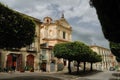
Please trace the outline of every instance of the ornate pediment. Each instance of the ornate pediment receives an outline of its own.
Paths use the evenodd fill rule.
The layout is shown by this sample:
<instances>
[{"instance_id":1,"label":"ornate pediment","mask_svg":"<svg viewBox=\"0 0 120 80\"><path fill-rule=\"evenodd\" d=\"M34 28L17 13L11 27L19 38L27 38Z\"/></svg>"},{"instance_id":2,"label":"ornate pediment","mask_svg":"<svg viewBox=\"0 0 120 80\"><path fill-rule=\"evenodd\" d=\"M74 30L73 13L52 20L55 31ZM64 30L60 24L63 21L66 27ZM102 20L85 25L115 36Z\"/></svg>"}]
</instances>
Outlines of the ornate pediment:
<instances>
[{"instance_id":1,"label":"ornate pediment","mask_svg":"<svg viewBox=\"0 0 120 80\"><path fill-rule=\"evenodd\" d=\"M60 18L62 19L57 20L57 24L61 25L67 28L71 28L69 24L65 18Z\"/></svg>"}]
</instances>

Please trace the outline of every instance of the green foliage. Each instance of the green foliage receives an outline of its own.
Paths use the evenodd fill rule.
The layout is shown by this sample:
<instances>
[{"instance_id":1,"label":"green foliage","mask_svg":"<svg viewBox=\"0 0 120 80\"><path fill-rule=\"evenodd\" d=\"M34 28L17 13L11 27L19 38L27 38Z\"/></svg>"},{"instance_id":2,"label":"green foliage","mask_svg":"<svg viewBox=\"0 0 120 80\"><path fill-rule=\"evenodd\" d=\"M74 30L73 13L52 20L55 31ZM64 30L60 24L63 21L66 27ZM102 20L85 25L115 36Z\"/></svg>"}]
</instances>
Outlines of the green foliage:
<instances>
[{"instance_id":1,"label":"green foliage","mask_svg":"<svg viewBox=\"0 0 120 80\"><path fill-rule=\"evenodd\" d=\"M96 52L92 52L90 55L90 57L88 61L89 62L94 63L103 61L102 60L102 58L100 54L99 56Z\"/></svg>"},{"instance_id":2,"label":"green foliage","mask_svg":"<svg viewBox=\"0 0 120 80\"><path fill-rule=\"evenodd\" d=\"M116 57L117 62L120 62L120 58L118 57Z\"/></svg>"},{"instance_id":3,"label":"green foliage","mask_svg":"<svg viewBox=\"0 0 120 80\"><path fill-rule=\"evenodd\" d=\"M66 50L65 44L63 43L61 44L57 44L55 45L53 50L55 57L60 58L65 58L65 56L64 56L66 52L65 50Z\"/></svg>"},{"instance_id":4,"label":"green foliage","mask_svg":"<svg viewBox=\"0 0 120 80\"><path fill-rule=\"evenodd\" d=\"M120 43L118 43L110 42L110 48L112 52L117 58L115 59L120 58Z\"/></svg>"},{"instance_id":5,"label":"green foliage","mask_svg":"<svg viewBox=\"0 0 120 80\"><path fill-rule=\"evenodd\" d=\"M116 57L116 60L119 61L120 55L120 40L118 36L119 36L120 32L119 25L120 27L120 19L119 21L120 17L120 0L90 0L90 5L94 6L96 10L98 17L99 20L101 24L102 28L102 30L106 39L109 40L110 44L110 48L112 52Z\"/></svg>"},{"instance_id":6,"label":"green foliage","mask_svg":"<svg viewBox=\"0 0 120 80\"><path fill-rule=\"evenodd\" d=\"M53 50L55 57L60 58L68 59L69 60L74 60L72 58L73 56L72 51L72 47L71 42L66 42L68 43L63 43L57 44L55 45Z\"/></svg>"},{"instance_id":7,"label":"green foliage","mask_svg":"<svg viewBox=\"0 0 120 80\"><path fill-rule=\"evenodd\" d=\"M102 28L105 38L109 40L110 41L120 43L120 40L118 36L119 36L120 32L119 25L120 27L120 19L119 21L120 17L120 10L119 6L120 4L120 0L90 0L90 4L95 7L99 20L102 26Z\"/></svg>"},{"instance_id":8,"label":"green foliage","mask_svg":"<svg viewBox=\"0 0 120 80\"><path fill-rule=\"evenodd\" d=\"M83 63L87 62L94 63L102 61L102 59L100 55L97 55L97 53L92 51L92 49L90 49L90 47L83 43L78 41L74 41L76 42L70 42L57 44L55 45L53 50L55 57L67 59L67 60L72 61L74 60L77 61L78 65L77 63L77 73L79 70L79 66L80 62L85 62ZM85 69L85 63L84 65L84 71Z\"/></svg>"},{"instance_id":9,"label":"green foliage","mask_svg":"<svg viewBox=\"0 0 120 80\"><path fill-rule=\"evenodd\" d=\"M76 60L78 62L85 62L83 61L87 62L91 61L96 62L100 61L96 59L100 57L101 56L98 57L97 53L92 51L89 47L90 46L88 46L85 44L81 42L77 41L74 42L63 43L57 44L55 45L53 51L55 56L59 58L62 58L67 59L73 61L71 60Z\"/></svg>"},{"instance_id":10,"label":"green foliage","mask_svg":"<svg viewBox=\"0 0 120 80\"><path fill-rule=\"evenodd\" d=\"M0 3L0 48L3 49L7 49L18 48L25 47L27 45L31 44L33 42L35 33L35 23L29 18L17 12L12 10Z\"/></svg>"},{"instance_id":11,"label":"green foliage","mask_svg":"<svg viewBox=\"0 0 120 80\"><path fill-rule=\"evenodd\" d=\"M86 61L88 58L90 52L90 48L85 44L81 42L77 41L73 42L73 48L74 60L81 62Z\"/></svg>"}]
</instances>

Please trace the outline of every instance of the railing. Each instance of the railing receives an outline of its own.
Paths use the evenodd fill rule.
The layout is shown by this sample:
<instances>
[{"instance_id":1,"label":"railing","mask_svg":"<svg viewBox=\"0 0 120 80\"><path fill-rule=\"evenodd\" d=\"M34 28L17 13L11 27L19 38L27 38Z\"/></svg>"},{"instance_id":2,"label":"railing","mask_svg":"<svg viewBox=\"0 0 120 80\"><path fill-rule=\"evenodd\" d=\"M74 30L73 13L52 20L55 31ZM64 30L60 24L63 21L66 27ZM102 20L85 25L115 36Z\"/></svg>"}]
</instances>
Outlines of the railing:
<instances>
[{"instance_id":1,"label":"railing","mask_svg":"<svg viewBox=\"0 0 120 80\"><path fill-rule=\"evenodd\" d=\"M34 47L30 48L28 47L25 49L29 52L37 52L37 49Z\"/></svg>"}]
</instances>

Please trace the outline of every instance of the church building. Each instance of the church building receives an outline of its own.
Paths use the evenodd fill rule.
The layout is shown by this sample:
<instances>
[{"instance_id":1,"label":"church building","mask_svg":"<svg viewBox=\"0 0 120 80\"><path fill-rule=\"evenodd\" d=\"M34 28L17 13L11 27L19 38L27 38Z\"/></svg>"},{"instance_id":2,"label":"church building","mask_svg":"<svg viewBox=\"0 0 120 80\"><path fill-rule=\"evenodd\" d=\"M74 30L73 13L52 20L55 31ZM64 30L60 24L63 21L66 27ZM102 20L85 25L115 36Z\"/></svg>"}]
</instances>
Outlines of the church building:
<instances>
[{"instance_id":1,"label":"church building","mask_svg":"<svg viewBox=\"0 0 120 80\"><path fill-rule=\"evenodd\" d=\"M64 17L63 13L61 17L61 18L57 20L53 21L54 20L50 17L46 17L43 19L43 23L41 25L40 35L41 39L40 37L41 51L41 57L42 55L41 60L42 66L44 63L43 70L50 72L48 71L52 72L50 71L56 71L56 68L58 61L54 56L52 50L55 45L55 44L67 42L71 42L72 41L71 36L72 32L72 28L71 27ZM64 65L65 67L67 63L66 62L66 61L62 59L61 61L60 59L61 63L62 63L66 64Z\"/></svg>"}]
</instances>

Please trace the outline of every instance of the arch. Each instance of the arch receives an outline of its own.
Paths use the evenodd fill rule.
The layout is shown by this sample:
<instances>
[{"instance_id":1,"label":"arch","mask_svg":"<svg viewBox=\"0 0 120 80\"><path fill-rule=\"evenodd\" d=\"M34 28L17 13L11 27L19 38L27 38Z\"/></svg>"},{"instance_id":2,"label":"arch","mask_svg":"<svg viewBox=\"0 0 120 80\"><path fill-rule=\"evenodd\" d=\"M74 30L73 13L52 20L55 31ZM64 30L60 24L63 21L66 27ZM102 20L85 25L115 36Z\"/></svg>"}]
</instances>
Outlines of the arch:
<instances>
[{"instance_id":1,"label":"arch","mask_svg":"<svg viewBox=\"0 0 120 80\"><path fill-rule=\"evenodd\" d=\"M42 71L46 72L47 65L47 61L45 60L43 60L41 64L41 67L40 67Z\"/></svg>"},{"instance_id":2,"label":"arch","mask_svg":"<svg viewBox=\"0 0 120 80\"><path fill-rule=\"evenodd\" d=\"M27 55L27 57L26 66L30 68L34 68L34 56L31 54Z\"/></svg>"},{"instance_id":3,"label":"arch","mask_svg":"<svg viewBox=\"0 0 120 80\"><path fill-rule=\"evenodd\" d=\"M50 64L50 72L54 72L55 70L55 64L56 63L52 62Z\"/></svg>"},{"instance_id":4,"label":"arch","mask_svg":"<svg viewBox=\"0 0 120 80\"><path fill-rule=\"evenodd\" d=\"M22 54L19 54L11 53L7 55L6 68L10 69L15 70L15 69L19 71L22 67Z\"/></svg>"}]
</instances>

